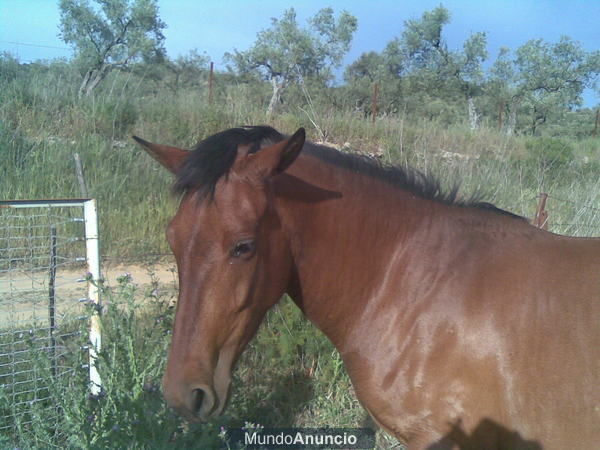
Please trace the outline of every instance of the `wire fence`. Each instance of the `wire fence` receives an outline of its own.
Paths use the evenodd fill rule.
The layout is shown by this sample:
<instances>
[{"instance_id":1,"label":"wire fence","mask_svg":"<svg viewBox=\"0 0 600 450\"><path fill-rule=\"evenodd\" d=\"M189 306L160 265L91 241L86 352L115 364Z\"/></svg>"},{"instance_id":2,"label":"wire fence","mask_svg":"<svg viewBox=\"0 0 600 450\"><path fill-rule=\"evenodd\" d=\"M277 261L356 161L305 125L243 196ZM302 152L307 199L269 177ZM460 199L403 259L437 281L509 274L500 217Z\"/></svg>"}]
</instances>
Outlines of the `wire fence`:
<instances>
[{"instance_id":1,"label":"wire fence","mask_svg":"<svg viewBox=\"0 0 600 450\"><path fill-rule=\"evenodd\" d=\"M600 235L600 208L582 202L555 196L555 195L547 193L541 193L536 197L538 204L532 222L535 226L562 234L584 236L596 236ZM565 219L562 215L556 215L552 213L557 205L563 206L575 213L569 215L569 219Z\"/></svg>"},{"instance_id":2,"label":"wire fence","mask_svg":"<svg viewBox=\"0 0 600 450\"><path fill-rule=\"evenodd\" d=\"M85 236L88 231L85 202L4 202L0 203L0 432L26 433L35 416L42 414L47 422L58 421L59 413L51 400L52 388L57 379L84 373L89 370L90 339L87 331L94 308L90 308L89 243Z\"/></svg>"}]
</instances>

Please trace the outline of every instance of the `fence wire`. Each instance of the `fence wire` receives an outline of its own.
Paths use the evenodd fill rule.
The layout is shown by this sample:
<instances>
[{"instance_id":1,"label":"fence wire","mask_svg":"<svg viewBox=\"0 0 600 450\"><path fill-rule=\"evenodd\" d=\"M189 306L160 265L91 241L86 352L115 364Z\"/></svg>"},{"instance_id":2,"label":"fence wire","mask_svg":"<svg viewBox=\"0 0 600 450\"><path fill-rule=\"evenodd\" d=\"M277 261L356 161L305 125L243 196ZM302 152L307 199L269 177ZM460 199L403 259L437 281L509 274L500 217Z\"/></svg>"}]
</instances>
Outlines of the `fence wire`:
<instances>
[{"instance_id":1,"label":"fence wire","mask_svg":"<svg viewBox=\"0 0 600 450\"><path fill-rule=\"evenodd\" d=\"M600 235L600 208L591 205L591 200L584 202L567 199L548 193L541 193L533 199L538 201L538 205L536 213L532 221L535 225L561 234L592 237ZM565 205L570 211L566 218L564 212L557 214L556 209L557 204Z\"/></svg>"},{"instance_id":2,"label":"fence wire","mask_svg":"<svg viewBox=\"0 0 600 450\"><path fill-rule=\"evenodd\" d=\"M90 315L87 305L86 258L83 206L20 208L16 209L0 204L0 434L26 433L33 421L43 415L46 422L58 421L60 413L52 400L53 386L59 378L74 376L86 370L87 358L87 326Z\"/></svg>"}]
</instances>

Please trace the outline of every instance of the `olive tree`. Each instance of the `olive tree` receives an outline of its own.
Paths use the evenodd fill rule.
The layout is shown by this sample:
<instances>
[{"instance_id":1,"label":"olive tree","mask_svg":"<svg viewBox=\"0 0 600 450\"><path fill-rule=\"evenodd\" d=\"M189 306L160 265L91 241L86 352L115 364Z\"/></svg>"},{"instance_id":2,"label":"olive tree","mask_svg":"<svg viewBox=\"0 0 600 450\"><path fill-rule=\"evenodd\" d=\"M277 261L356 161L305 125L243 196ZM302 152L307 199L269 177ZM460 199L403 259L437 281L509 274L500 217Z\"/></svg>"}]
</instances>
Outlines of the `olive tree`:
<instances>
[{"instance_id":1,"label":"olive tree","mask_svg":"<svg viewBox=\"0 0 600 450\"><path fill-rule=\"evenodd\" d=\"M490 86L494 86L493 92L506 106L509 112L506 127L507 134L514 133L517 121L516 115L519 110L524 110L530 113L529 133L535 134L538 127L546 122L550 114L554 114L569 110L582 104L582 96L584 89L593 87L600 72L600 51L588 52L583 49L580 43L562 35L557 43L549 43L541 39L533 39L518 48L512 58L509 49L502 49L490 72Z\"/></svg>"},{"instance_id":2,"label":"olive tree","mask_svg":"<svg viewBox=\"0 0 600 450\"><path fill-rule=\"evenodd\" d=\"M92 5L88 0L60 0L60 37L66 43L74 47L76 60L83 70L83 79L79 89L79 96L87 96L97 87L110 71L116 68L124 68L136 61L163 58L165 51L163 45L164 38L162 31L167 25L159 18L156 0L94 0Z\"/></svg>"},{"instance_id":3,"label":"olive tree","mask_svg":"<svg viewBox=\"0 0 600 450\"><path fill-rule=\"evenodd\" d=\"M302 81L306 77L317 78L325 83L331 76L331 67L339 67L343 57L349 49L353 35L357 28L357 19L344 10L336 20L332 8L323 8L309 20L309 27L301 28L297 23L295 10L291 8L285 11L281 19L273 18L271 27L258 33L255 43L246 51L235 50L225 55L230 64L230 69L240 74L254 74L272 84L272 95L267 111L268 116L272 114L284 91L290 84Z\"/></svg>"},{"instance_id":4,"label":"olive tree","mask_svg":"<svg viewBox=\"0 0 600 450\"><path fill-rule=\"evenodd\" d=\"M433 86L441 86L448 91L458 90L464 97L467 103L467 109L470 125L472 129L478 128L479 116L475 103L475 99L481 92L484 79L482 65L487 58L487 40L484 32L473 33L464 43L462 50L451 51L443 35L443 29L450 21L450 12L441 5L430 11L425 11L420 19L409 20L405 22L405 29L398 41L398 45L404 52L408 69L412 75L429 81Z\"/></svg>"}]
</instances>

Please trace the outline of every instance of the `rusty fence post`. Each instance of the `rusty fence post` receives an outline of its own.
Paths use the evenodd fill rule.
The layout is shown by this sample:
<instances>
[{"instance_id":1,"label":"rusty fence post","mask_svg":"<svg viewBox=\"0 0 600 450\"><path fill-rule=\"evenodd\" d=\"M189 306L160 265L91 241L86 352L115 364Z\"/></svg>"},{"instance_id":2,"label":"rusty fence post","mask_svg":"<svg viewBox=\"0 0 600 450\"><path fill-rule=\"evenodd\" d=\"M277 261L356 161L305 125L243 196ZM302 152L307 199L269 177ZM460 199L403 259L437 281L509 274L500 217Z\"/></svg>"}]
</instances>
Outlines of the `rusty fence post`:
<instances>
[{"instance_id":1,"label":"rusty fence post","mask_svg":"<svg viewBox=\"0 0 600 450\"><path fill-rule=\"evenodd\" d=\"M214 68L214 62L210 62L210 67L208 85L208 103L211 104L213 103L213 88Z\"/></svg>"},{"instance_id":2,"label":"rusty fence post","mask_svg":"<svg viewBox=\"0 0 600 450\"><path fill-rule=\"evenodd\" d=\"M548 193L541 193L538 197L538 203L535 215L533 222L533 225L544 230L548 230L548 213L545 208L546 208L546 204L548 197Z\"/></svg>"},{"instance_id":3,"label":"rusty fence post","mask_svg":"<svg viewBox=\"0 0 600 450\"><path fill-rule=\"evenodd\" d=\"M379 84L377 83L376 82L373 86L372 101L371 109L372 119L372 123L375 123L375 120L378 114L378 104Z\"/></svg>"}]
</instances>

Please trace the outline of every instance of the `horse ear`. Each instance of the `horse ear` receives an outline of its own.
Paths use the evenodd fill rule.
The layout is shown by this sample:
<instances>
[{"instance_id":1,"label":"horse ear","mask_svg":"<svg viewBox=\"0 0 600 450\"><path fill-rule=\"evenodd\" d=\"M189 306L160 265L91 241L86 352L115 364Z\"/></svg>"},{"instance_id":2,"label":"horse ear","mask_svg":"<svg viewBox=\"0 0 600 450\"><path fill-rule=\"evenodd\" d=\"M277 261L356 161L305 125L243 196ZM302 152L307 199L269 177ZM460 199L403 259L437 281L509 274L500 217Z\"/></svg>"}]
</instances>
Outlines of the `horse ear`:
<instances>
[{"instance_id":1,"label":"horse ear","mask_svg":"<svg viewBox=\"0 0 600 450\"><path fill-rule=\"evenodd\" d=\"M173 173L177 172L184 160L189 154L190 152L179 148L163 145L151 143L136 136L132 136L134 140L144 148L148 154Z\"/></svg>"},{"instance_id":2,"label":"horse ear","mask_svg":"<svg viewBox=\"0 0 600 450\"><path fill-rule=\"evenodd\" d=\"M299 128L291 137L268 147L262 149L256 153L248 155L246 164L264 175L269 176L275 175L283 172L293 163L300 153L305 142L305 128Z\"/></svg>"}]
</instances>

